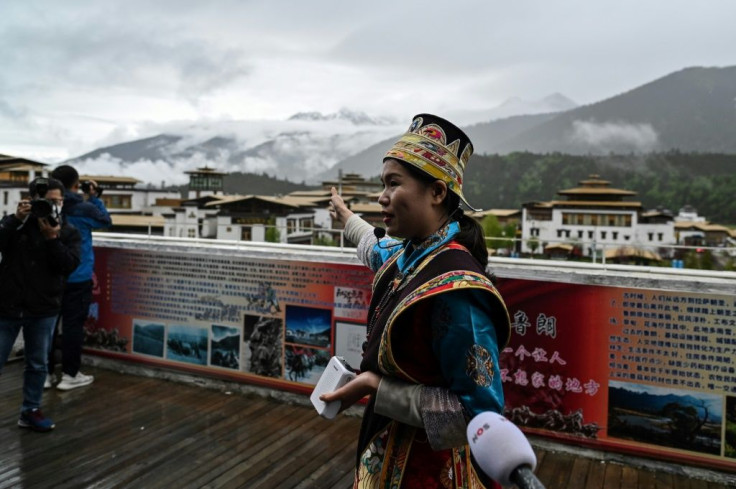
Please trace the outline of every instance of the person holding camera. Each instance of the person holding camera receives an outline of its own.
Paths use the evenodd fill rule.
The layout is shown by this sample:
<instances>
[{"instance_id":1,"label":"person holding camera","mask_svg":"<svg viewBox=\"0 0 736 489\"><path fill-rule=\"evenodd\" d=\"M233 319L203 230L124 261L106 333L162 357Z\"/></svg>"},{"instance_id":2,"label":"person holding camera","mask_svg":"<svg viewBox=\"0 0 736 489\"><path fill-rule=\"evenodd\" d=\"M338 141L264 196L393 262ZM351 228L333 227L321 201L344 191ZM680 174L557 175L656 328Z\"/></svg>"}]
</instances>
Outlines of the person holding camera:
<instances>
[{"instance_id":1,"label":"person holding camera","mask_svg":"<svg viewBox=\"0 0 736 489\"><path fill-rule=\"evenodd\" d=\"M31 199L19 202L16 212L3 218L0 222L0 304L0 368L4 366L19 332L23 328L25 363L22 406L18 426L36 431L50 431L55 426L52 420L44 416L40 409L44 384L47 374L47 355L57 317L60 311L65 279L80 263L79 252L80 236L77 230L63 222L61 214L64 187L60 181L52 178L36 178L29 185Z\"/></svg>"},{"instance_id":2,"label":"person holding camera","mask_svg":"<svg viewBox=\"0 0 736 489\"><path fill-rule=\"evenodd\" d=\"M62 326L62 378L55 388L65 391L88 385L93 382L94 377L80 372L82 350L84 339L84 325L87 319L92 296L94 263L94 255L92 241L92 230L107 228L111 226L111 218L103 202L99 197L102 191L94 180L80 182L79 175L76 169L68 165L62 165L53 170L52 176L62 182L65 187L63 212L65 220L78 229L81 236L81 247L80 252L81 262L69 277L64 291L61 314ZM49 374L44 387L50 388L54 379L54 366L53 351L49 349Z\"/></svg>"}]
</instances>

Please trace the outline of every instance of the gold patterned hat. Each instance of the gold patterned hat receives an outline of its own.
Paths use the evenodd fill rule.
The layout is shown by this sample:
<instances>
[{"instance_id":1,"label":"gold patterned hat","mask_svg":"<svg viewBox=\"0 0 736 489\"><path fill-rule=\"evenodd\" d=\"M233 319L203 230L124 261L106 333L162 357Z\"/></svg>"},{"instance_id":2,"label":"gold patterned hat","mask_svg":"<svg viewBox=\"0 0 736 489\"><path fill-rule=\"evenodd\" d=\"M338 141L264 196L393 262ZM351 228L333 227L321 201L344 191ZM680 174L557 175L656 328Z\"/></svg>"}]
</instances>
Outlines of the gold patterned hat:
<instances>
[{"instance_id":1,"label":"gold patterned hat","mask_svg":"<svg viewBox=\"0 0 736 489\"><path fill-rule=\"evenodd\" d=\"M470 209L476 211L467 201L462 191L463 175L469 159L473 152L473 146L467 135L451 122L437 116L429 114L420 114L415 116L408 130L393 146L386 154L384 159L396 159L408 163L433 177L446 183L449 190L457 194L462 202Z\"/></svg>"}]
</instances>

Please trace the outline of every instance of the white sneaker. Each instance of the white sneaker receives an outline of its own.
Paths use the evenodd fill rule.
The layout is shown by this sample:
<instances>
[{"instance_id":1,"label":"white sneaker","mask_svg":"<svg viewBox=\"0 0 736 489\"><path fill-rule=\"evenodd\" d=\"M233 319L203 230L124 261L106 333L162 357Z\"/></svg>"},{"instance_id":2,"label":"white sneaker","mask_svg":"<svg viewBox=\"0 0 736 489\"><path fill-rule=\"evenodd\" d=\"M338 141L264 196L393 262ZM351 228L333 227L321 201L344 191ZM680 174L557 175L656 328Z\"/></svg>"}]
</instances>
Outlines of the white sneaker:
<instances>
[{"instance_id":1,"label":"white sneaker","mask_svg":"<svg viewBox=\"0 0 736 489\"><path fill-rule=\"evenodd\" d=\"M51 374L47 374L44 385L44 389L48 389L52 387L54 379L53 375Z\"/></svg>"},{"instance_id":2,"label":"white sneaker","mask_svg":"<svg viewBox=\"0 0 736 489\"><path fill-rule=\"evenodd\" d=\"M65 391L88 385L92 383L94 379L94 377L90 375L85 375L79 372L73 377L65 373L63 373L61 382L55 387L59 390Z\"/></svg>"}]
</instances>

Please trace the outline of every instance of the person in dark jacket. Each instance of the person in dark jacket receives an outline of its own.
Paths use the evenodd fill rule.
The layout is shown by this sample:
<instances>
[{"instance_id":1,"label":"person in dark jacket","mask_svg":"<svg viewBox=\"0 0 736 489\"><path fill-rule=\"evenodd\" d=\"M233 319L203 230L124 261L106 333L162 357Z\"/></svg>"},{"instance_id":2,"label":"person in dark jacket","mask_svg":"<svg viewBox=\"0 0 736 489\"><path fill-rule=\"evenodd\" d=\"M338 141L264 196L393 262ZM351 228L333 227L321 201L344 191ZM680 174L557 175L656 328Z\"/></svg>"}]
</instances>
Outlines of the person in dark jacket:
<instances>
[{"instance_id":1,"label":"person in dark jacket","mask_svg":"<svg viewBox=\"0 0 736 489\"><path fill-rule=\"evenodd\" d=\"M80 263L79 252L80 236L77 230L63 222L61 214L64 188L61 182L52 178L36 178L30 183L29 190L32 201L24 200L19 203L15 214L4 217L0 224L0 369L5 363L21 328L23 329L25 363L22 406L18 426L38 431L48 431L54 428L55 424L40 411L44 383L47 373L47 355L56 320L60 311L65 279Z\"/></svg>"},{"instance_id":2,"label":"person in dark jacket","mask_svg":"<svg viewBox=\"0 0 736 489\"><path fill-rule=\"evenodd\" d=\"M82 186L77 170L67 164L55 168L51 175L62 182L65 187L63 214L65 220L79 230L81 237L80 264L68 278L65 288L62 303L61 320L62 340L62 377L56 388L60 390L69 390L91 384L94 380L93 376L84 374L80 371L82 350L84 339L84 325L87 319L92 296L94 265L94 256L92 238L92 230L107 228L111 226L111 217L99 196L101 192L95 181L85 181ZM51 388L53 380L54 365L53 350L49 352L49 374L44 387Z\"/></svg>"}]
</instances>

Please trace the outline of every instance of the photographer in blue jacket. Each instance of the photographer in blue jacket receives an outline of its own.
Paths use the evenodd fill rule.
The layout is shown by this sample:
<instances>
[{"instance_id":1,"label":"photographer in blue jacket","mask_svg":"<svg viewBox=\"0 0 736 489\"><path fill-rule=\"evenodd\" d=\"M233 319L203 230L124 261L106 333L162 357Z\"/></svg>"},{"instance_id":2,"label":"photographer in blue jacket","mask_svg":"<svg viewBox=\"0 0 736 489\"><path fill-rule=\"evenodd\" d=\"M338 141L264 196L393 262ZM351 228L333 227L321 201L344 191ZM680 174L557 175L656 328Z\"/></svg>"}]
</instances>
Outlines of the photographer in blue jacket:
<instances>
[{"instance_id":1,"label":"photographer in blue jacket","mask_svg":"<svg viewBox=\"0 0 736 489\"><path fill-rule=\"evenodd\" d=\"M94 256L92 238L92 231L111 227L111 218L104 204L100 198L102 191L94 181L80 182L79 175L76 169L68 165L63 165L56 168L52 173L53 178L60 180L65 186L63 213L65 220L77 229L81 236L80 264L68 278L63 297L61 313L62 342L62 377L56 387L60 390L69 390L88 385L94 381L93 376L80 373L82 347L84 339L84 325L87 319L92 296L94 264ZM49 375L46 380L45 388L51 388L54 378L53 347L49 352Z\"/></svg>"}]
</instances>

